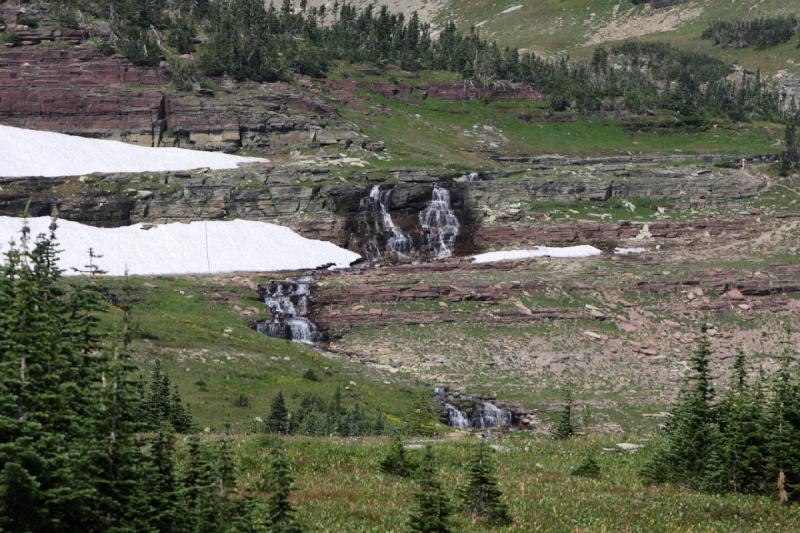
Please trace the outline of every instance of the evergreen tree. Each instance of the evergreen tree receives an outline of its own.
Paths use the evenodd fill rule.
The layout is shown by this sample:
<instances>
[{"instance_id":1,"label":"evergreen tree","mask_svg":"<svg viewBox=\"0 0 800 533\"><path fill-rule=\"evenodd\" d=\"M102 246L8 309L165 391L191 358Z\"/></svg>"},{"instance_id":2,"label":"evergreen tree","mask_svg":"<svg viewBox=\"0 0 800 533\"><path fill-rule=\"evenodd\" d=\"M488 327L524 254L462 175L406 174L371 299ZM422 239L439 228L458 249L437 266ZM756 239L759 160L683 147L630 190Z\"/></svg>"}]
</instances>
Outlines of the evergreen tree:
<instances>
[{"instance_id":1,"label":"evergreen tree","mask_svg":"<svg viewBox=\"0 0 800 533\"><path fill-rule=\"evenodd\" d=\"M745 354L739 350L734 363L734 372L729 386L730 390L721 404L719 410L721 437L717 460L721 469L718 475L717 490L747 493L763 493L766 485L765 470L765 448L764 407L760 391L752 389L748 382Z\"/></svg>"},{"instance_id":2,"label":"evergreen tree","mask_svg":"<svg viewBox=\"0 0 800 533\"><path fill-rule=\"evenodd\" d=\"M780 162L780 171L782 175L787 176L793 172L800 168L800 139L798 139L796 126L794 122L790 122L785 129L783 148L783 153Z\"/></svg>"},{"instance_id":3,"label":"evergreen tree","mask_svg":"<svg viewBox=\"0 0 800 533\"><path fill-rule=\"evenodd\" d=\"M150 523L154 529L163 532L175 531L179 522L183 516L179 509L178 490L174 468L175 464L174 436L172 426L168 421L164 421L152 440L148 458L150 466L146 481L152 512L150 516Z\"/></svg>"},{"instance_id":4,"label":"evergreen tree","mask_svg":"<svg viewBox=\"0 0 800 533\"><path fill-rule=\"evenodd\" d=\"M575 435L576 429L572 417L572 412L574 403L573 401L571 384L567 383L562 390L563 400L564 404L552 433L553 437L558 440L565 440Z\"/></svg>"},{"instance_id":5,"label":"evergreen tree","mask_svg":"<svg viewBox=\"0 0 800 533\"><path fill-rule=\"evenodd\" d=\"M388 452L380 464L381 471L387 474L396 475L402 477L408 477L412 472L414 468L412 464L409 460L406 454L405 449L399 435L395 434L392 439Z\"/></svg>"},{"instance_id":6,"label":"evergreen tree","mask_svg":"<svg viewBox=\"0 0 800 533\"><path fill-rule=\"evenodd\" d=\"M147 401L147 410L148 408L147 420L149 427L153 430L158 430L164 420L170 421L170 379L162 370L160 359L156 359L151 375L149 389L149 395Z\"/></svg>"},{"instance_id":7,"label":"evergreen tree","mask_svg":"<svg viewBox=\"0 0 800 533\"><path fill-rule=\"evenodd\" d=\"M511 519L506 505L502 500L502 493L498 487L495 477L495 466L485 444L481 442L470 461L467 474L468 484L461 490L461 497L465 510L474 517L484 519L491 523L504 525L510 523Z\"/></svg>"},{"instance_id":8,"label":"evergreen tree","mask_svg":"<svg viewBox=\"0 0 800 533\"><path fill-rule=\"evenodd\" d=\"M411 407L411 409L407 416L406 425L406 430L409 435L432 436L437 433L437 427L436 422L438 417L432 408L430 402L427 398L420 397L415 400Z\"/></svg>"},{"instance_id":9,"label":"evergreen tree","mask_svg":"<svg viewBox=\"0 0 800 533\"><path fill-rule=\"evenodd\" d=\"M446 533L450 531L449 519L450 511L450 505L439 480L436 475L436 465L431 447L427 445L419 470L417 490L414 494L417 506L409 520L409 530L416 533Z\"/></svg>"},{"instance_id":10,"label":"evergreen tree","mask_svg":"<svg viewBox=\"0 0 800 533\"><path fill-rule=\"evenodd\" d=\"M270 413L266 421L266 427L268 432L280 434L286 434L289 427L289 422L288 411L285 403L283 394L280 390L272 401Z\"/></svg>"},{"instance_id":11,"label":"evergreen tree","mask_svg":"<svg viewBox=\"0 0 800 533\"><path fill-rule=\"evenodd\" d=\"M289 500L293 480L291 474L291 467L285 451L282 447L277 447L272 450L271 458L266 476L266 487L269 493L266 505L268 520L267 531L274 533L295 533L303 530L294 519L294 511Z\"/></svg>"},{"instance_id":12,"label":"evergreen tree","mask_svg":"<svg viewBox=\"0 0 800 533\"><path fill-rule=\"evenodd\" d=\"M773 386L772 397L766 415L764 432L767 440L766 446L768 451L767 470L767 485L773 487L781 479L781 489L788 500L793 502L800 501L800 383L798 383L795 356L787 335L780 368Z\"/></svg>"},{"instance_id":13,"label":"evergreen tree","mask_svg":"<svg viewBox=\"0 0 800 533\"><path fill-rule=\"evenodd\" d=\"M720 445L718 427L713 402L714 394L709 367L710 349L707 337L703 336L699 342L698 346L692 357L692 368L677 404L667 425L667 437L665 446L658 451L642 471L644 480L649 483L674 482L696 489L708 488L710 478L715 477L717 469L715 453Z\"/></svg>"},{"instance_id":14,"label":"evergreen tree","mask_svg":"<svg viewBox=\"0 0 800 533\"><path fill-rule=\"evenodd\" d=\"M187 407L184 406L177 386L175 386L170 399L170 422L177 433L189 433L195 430L195 425L191 415Z\"/></svg>"}]
</instances>

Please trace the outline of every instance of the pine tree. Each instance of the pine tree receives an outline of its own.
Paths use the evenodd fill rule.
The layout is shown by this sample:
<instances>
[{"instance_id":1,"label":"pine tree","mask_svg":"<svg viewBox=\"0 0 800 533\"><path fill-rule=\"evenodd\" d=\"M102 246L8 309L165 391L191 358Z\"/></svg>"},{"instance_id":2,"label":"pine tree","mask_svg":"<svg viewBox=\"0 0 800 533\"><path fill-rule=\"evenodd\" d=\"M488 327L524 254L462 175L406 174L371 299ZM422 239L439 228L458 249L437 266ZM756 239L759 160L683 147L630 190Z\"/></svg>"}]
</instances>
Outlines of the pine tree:
<instances>
[{"instance_id":1,"label":"pine tree","mask_svg":"<svg viewBox=\"0 0 800 533\"><path fill-rule=\"evenodd\" d=\"M780 163L780 171L782 175L787 176L796 170L800 165L800 139L798 139L796 126L794 122L790 122L786 126L784 135L783 152Z\"/></svg>"},{"instance_id":2,"label":"pine tree","mask_svg":"<svg viewBox=\"0 0 800 533\"><path fill-rule=\"evenodd\" d=\"M563 399L564 405L552 433L553 437L558 440L565 440L575 435L576 429L572 417L573 401L571 384L566 384L562 390Z\"/></svg>"},{"instance_id":3,"label":"pine tree","mask_svg":"<svg viewBox=\"0 0 800 533\"><path fill-rule=\"evenodd\" d=\"M409 435L430 436L434 436L437 432L437 428L436 424L437 416L431 406L430 401L426 398L420 397L413 403L407 416L406 425L406 430Z\"/></svg>"},{"instance_id":4,"label":"pine tree","mask_svg":"<svg viewBox=\"0 0 800 533\"><path fill-rule=\"evenodd\" d=\"M177 386L175 386L170 399L170 409L169 414L171 423L176 432L181 433L189 433L195 430L195 425L191 415L187 407L184 406Z\"/></svg>"},{"instance_id":5,"label":"pine tree","mask_svg":"<svg viewBox=\"0 0 800 533\"><path fill-rule=\"evenodd\" d=\"M163 420L170 421L170 381L168 376L163 373L160 359L156 359L151 374L149 389L149 394L147 400L147 421L151 430L157 431L160 427Z\"/></svg>"},{"instance_id":6,"label":"pine tree","mask_svg":"<svg viewBox=\"0 0 800 533\"><path fill-rule=\"evenodd\" d=\"M695 489L702 489L708 487L710 477L716 476L715 453L720 445L716 415L713 405L714 392L709 368L710 348L707 337L703 336L699 342L697 348L692 357L692 368L677 404L667 425L667 437L665 446L654 455L650 462L646 464L642 471L643 480L649 483L676 482Z\"/></svg>"},{"instance_id":7,"label":"pine tree","mask_svg":"<svg viewBox=\"0 0 800 533\"><path fill-rule=\"evenodd\" d=\"M467 474L468 480L468 485L461 490L461 497L465 510L474 517L484 519L491 523L503 525L512 522L505 503L501 499L502 493L498 487L495 477L495 466L485 444L481 442L470 461Z\"/></svg>"},{"instance_id":8,"label":"pine tree","mask_svg":"<svg viewBox=\"0 0 800 533\"><path fill-rule=\"evenodd\" d=\"M289 500L293 480L291 474L291 467L285 451L282 447L275 447L272 452L268 470L265 474L266 480L265 485L269 493L266 505L267 514L269 522L266 530L273 533L294 533L303 531L294 518L294 511Z\"/></svg>"},{"instance_id":9,"label":"pine tree","mask_svg":"<svg viewBox=\"0 0 800 533\"><path fill-rule=\"evenodd\" d=\"M765 447L764 408L760 392L752 389L748 382L745 354L739 350L734 363L734 373L731 379L730 389L719 408L721 440L717 455L721 470L717 476L719 480L716 489L723 491L730 491L746 493L762 493L765 489L766 479L764 473L766 467Z\"/></svg>"},{"instance_id":10,"label":"pine tree","mask_svg":"<svg viewBox=\"0 0 800 533\"><path fill-rule=\"evenodd\" d=\"M767 482L774 487L780 477L782 479L781 488L788 500L793 502L800 501L800 384L797 379L797 370L794 352L788 334L778 374L773 386L772 397L767 411L765 424L766 446L768 451L767 468Z\"/></svg>"},{"instance_id":11,"label":"pine tree","mask_svg":"<svg viewBox=\"0 0 800 533\"><path fill-rule=\"evenodd\" d=\"M175 456L173 428L168 421L163 421L161 426L152 440L148 459L150 467L146 482L150 498L150 507L153 511L150 517L150 523L155 530L162 531L174 531L183 514L179 510L178 488L174 470L175 466Z\"/></svg>"},{"instance_id":12,"label":"pine tree","mask_svg":"<svg viewBox=\"0 0 800 533\"><path fill-rule=\"evenodd\" d=\"M436 465L431 447L428 445L419 468L418 479L418 487L414 495L417 505L416 509L409 519L409 530L416 533L446 533L450 531L449 519L450 511L450 505L439 480L436 475Z\"/></svg>"},{"instance_id":13,"label":"pine tree","mask_svg":"<svg viewBox=\"0 0 800 533\"><path fill-rule=\"evenodd\" d=\"M385 473L402 477L408 477L412 472L414 468L412 464L409 460L406 454L405 449L399 435L395 434L392 439L388 452L385 458L381 461L380 466L381 471Z\"/></svg>"},{"instance_id":14,"label":"pine tree","mask_svg":"<svg viewBox=\"0 0 800 533\"><path fill-rule=\"evenodd\" d=\"M272 401L270 413L266 421L266 428L268 432L280 434L287 434L289 423L288 411L285 403L283 394L280 390Z\"/></svg>"}]
</instances>

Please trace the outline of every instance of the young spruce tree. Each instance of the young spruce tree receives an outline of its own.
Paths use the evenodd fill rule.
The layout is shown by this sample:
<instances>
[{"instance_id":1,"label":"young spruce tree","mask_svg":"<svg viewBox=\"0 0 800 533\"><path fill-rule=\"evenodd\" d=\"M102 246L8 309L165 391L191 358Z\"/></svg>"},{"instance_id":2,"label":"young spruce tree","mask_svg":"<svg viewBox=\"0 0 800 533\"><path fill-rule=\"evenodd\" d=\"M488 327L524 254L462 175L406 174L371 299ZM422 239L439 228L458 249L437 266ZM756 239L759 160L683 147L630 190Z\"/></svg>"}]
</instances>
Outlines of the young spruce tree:
<instances>
[{"instance_id":1,"label":"young spruce tree","mask_svg":"<svg viewBox=\"0 0 800 533\"><path fill-rule=\"evenodd\" d=\"M282 447L278 446L272 450L270 461L266 476L265 484L269 494L266 504L268 522L267 531L271 533L299 533L302 529L295 520L293 510L289 498L293 482L290 463L285 451Z\"/></svg>"},{"instance_id":2,"label":"young spruce tree","mask_svg":"<svg viewBox=\"0 0 800 533\"><path fill-rule=\"evenodd\" d=\"M410 531L416 533L446 533L450 531L449 519L450 511L450 506L441 484L436 474L436 465L431 447L428 445L419 468L418 477L418 487L414 495L417 506L410 518L408 526Z\"/></svg>"},{"instance_id":3,"label":"young spruce tree","mask_svg":"<svg viewBox=\"0 0 800 533\"><path fill-rule=\"evenodd\" d=\"M461 496L464 508L472 516L483 519L490 523L504 525L510 523L511 519L506 505L502 500L502 493L497 485L495 474L496 467L485 444L481 442L468 465L468 484L461 490Z\"/></svg>"}]
</instances>

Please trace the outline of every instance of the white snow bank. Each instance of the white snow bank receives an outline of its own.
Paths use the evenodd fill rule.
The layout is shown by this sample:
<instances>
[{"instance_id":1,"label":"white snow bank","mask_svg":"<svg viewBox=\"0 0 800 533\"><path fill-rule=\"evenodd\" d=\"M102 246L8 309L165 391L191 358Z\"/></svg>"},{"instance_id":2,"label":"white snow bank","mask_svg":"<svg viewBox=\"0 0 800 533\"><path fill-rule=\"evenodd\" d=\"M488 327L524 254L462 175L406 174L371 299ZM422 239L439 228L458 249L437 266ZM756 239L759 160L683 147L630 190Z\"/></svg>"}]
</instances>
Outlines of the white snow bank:
<instances>
[{"instance_id":1,"label":"white snow bank","mask_svg":"<svg viewBox=\"0 0 800 533\"><path fill-rule=\"evenodd\" d=\"M235 156L221 153L174 148L150 148L114 141L86 138L45 131L32 130L0 125L0 177L17 177L38 176L47 177L70 176L103 172L132 172L188 170L207 167L214 169L236 168L240 163L269 162L265 159Z\"/></svg>"},{"instance_id":2,"label":"white snow bank","mask_svg":"<svg viewBox=\"0 0 800 533\"><path fill-rule=\"evenodd\" d=\"M522 8L524 6L520 5L514 5L509 7L502 11L501 12L500 14L507 14L518 10Z\"/></svg>"},{"instance_id":3,"label":"white snow bank","mask_svg":"<svg viewBox=\"0 0 800 533\"><path fill-rule=\"evenodd\" d=\"M475 263L483 263L501 261L526 259L547 256L557 258L581 258L599 255L602 253L599 249L589 245L578 245L580 246L562 247L549 247L539 246L533 249L527 249L503 251L491 252L477 255L472 258Z\"/></svg>"},{"instance_id":4,"label":"white snow bank","mask_svg":"<svg viewBox=\"0 0 800 533\"><path fill-rule=\"evenodd\" d=\"M625 248L617 247L614 251L615 254L622 255L637 254L644 253L647 249L639 247L629 248Z\"/></svg>"},{"instance_id":5,"label":"white snow bank","mask_svg":"<svg viewBox=\"0 0 800 533\"><path fill-rule=\"evenodd\" d=\"M95 263L109 275L122 276L126 270L132 275L182 274L246 271L273 271L315 268L330 263L345 267L361 256L355 253L341 248L329 242L307 239L286 227L260 222L238 220L164 224L151 226L139 224L120 228L98 228L60 219L56 235L61 252L58 265L69 274L76 274L72 269L84 269L89 259L89 247L102 257ZM11 239L18 241L23 218L0 217L0 253L5 253ZM47 231L50 220L47 216L28 219L33 237Z\"/></svg>"}]
</instances>

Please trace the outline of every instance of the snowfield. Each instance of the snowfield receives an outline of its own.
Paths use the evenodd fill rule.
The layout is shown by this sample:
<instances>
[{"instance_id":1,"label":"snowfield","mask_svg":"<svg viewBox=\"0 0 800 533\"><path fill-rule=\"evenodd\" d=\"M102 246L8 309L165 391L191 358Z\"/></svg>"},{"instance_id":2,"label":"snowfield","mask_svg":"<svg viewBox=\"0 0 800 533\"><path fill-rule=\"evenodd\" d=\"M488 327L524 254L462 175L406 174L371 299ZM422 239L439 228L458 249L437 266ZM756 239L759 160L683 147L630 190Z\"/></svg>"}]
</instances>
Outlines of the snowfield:
<instances>
[{"instance_id":1,"label":"snowfield","mask_svg":"<svg viewBox=\"0 0 800 533\"><path fill-rule=\"evenodd\" d=\"M130 173L152 171L175 171L201 168L222 169L236 168L241 163L261 163L269 161L261 158L242 157L219 153L176 148L149 148L116 141L93 139L51 132L32 130L0 125L0 177L53 177L83 175L98 172Z\"/></svg>"},{"instance_id":2,"label":"snowfield","mask_svg":"<svg viewBox=\"0 0 800 533\"><path fill-rule=\"evenodd\" d=\"M580 246L560 247L549 247L539 246L533 249L525 249L491 252L473 256L473 263L484 263L502 261L517 260L548 256L555 258L582 258L594 256L602 254L601 250L589 245L578 245Z\"/></svg>"},{"instance_id":3,"label":"snowfield","mask_svg":"<svg viewBox=\"0 0 800 533\"><path fill-rule=\"evenodd\" d=\"M79 274L75 269L84 269L89 259L89 248L102 257L96 260L96 264L109 275L120 276L127 272L132 275L186 274L246 271L276 271L314 268L332 263L344 268L361 256L328 242L308 239L285 227L267 223L241 220L176 223L157 225L140 224L118 228L98 228L60 219L56 234L60 251L59 266L69 275ZM10 240L18 241L23 219L12 217L0 217L0 254L8 250ZM27 219L33 236L48 232L49 216Z\"/></svg>"}]
</instances>

